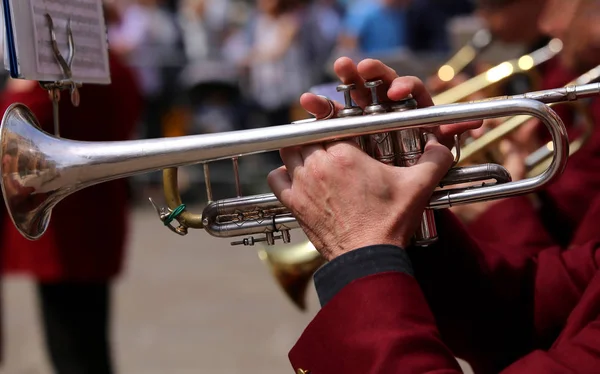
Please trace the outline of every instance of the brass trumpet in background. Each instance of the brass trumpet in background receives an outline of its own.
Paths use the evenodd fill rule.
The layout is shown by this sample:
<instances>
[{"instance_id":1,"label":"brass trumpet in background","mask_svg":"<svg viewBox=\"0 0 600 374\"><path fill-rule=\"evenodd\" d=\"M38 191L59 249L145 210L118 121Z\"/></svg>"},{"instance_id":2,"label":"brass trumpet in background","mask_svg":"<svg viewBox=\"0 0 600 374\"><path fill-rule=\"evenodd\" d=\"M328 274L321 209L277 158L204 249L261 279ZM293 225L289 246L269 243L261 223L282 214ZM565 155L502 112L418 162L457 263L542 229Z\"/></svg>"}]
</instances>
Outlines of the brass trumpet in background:
<instances>
[{"instance_id":1,"label":"brass trumpet in background","mask_svg":"<svg viewBox=\"0 0 600 374\"><path fill-rule=\"evenodd\" d=\"M438 69L437 75L440 80L444 82L448 82L455 78L455 76L464 70L468 65L474 61L477 56L488 48L493 43L493 37L491 33L488 29L481 29L475 33L470 41L456 52L447 62Z\"/></svg>"},{"instance_id":2,"label":"brass trumpet in background","mask_svg":"<svg viewBox=\"0 0 600 374\"><path fill-rule=\"evenodd\" d=\"M548 44L541 48L528 54L524 55L517 59L510 60L503 62L480 74L468 80L433 97L433 101L436 105L440 105L460 102L474 93L479 92L516 74L530 72L536 67L546 62L556 56L563 48L563 44L561 40L554 38Z\"/></svg>"},{"instance_id":3,"label":"brass trumpet in background","mask_svg":"<svg viewBox=\"0 0 600 374\"><path fill-rule=\"evenodd\" d=\"M501 140L531 119L529 116L515 116L507 120L498 126L492 129L479 138L472 141L461 148L461 160L458 165L465 165L483 160L490 161L490 155L495 155L499 154L497 148ZM580 136L572 140L569 147L571 155L577 152L587 141L591 136L595 128L594 124L589 108L584 101L573 101L568 103L574 107L574 111L576 124L581 126L582 132ZM538 175L547 165L552 155L552 144L550 141L528 157L526 161L526 165L529 176ZM569 83L564 87L568 90L571 87L588 84L596 82L600 79L600 66L592 69ZM551 103L548 105L552 106L560 103ZM494 160L496 163L500 160Z\"/></svg>"}]
</instances>

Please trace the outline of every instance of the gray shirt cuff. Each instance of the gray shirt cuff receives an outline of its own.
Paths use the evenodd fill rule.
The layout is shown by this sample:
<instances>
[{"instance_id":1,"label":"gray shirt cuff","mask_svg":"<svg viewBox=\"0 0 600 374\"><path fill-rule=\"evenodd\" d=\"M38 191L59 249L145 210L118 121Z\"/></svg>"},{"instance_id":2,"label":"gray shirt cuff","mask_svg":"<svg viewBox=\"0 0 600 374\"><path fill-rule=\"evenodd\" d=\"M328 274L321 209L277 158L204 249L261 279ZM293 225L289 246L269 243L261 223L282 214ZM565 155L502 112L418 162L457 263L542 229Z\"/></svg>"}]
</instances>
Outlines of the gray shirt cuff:
<instances>
[{"instance_id":1,"label":"gray shirt cuff","mask_svg":"<svg viewBox=\"0 0 600 374\"><path fill-rule=\"evenodd\" d=\"M391 245L375 245L357 249L342 255L325 265L316 272L314 276L315 285L322 308L339 292L347 285L356 280L368 276L386 272L400 272L413 276L413 268L409 257L405 250L399 247Z\"/></svg>"}]
</instances>

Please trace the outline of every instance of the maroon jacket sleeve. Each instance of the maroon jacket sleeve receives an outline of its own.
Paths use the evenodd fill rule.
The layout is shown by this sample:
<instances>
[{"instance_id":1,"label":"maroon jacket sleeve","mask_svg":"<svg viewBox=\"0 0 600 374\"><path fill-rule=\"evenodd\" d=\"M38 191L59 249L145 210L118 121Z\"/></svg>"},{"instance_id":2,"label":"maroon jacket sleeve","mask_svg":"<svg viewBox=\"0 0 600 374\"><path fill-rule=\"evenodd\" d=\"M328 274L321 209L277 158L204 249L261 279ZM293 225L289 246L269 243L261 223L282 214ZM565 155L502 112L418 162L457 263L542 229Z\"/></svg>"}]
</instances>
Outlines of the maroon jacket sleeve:
<instances>
[{"instance_id":1,"label":"maroon jacket sleeve","mask_svg":"<svg viewBox=\"0 0 600 374\"><path fill-rule=\"evenodd\" d=\"M597 244L593 243L563 252L556 248L549 248L527 259L520 257L512 258L491 248L482 249L466 238L464 231L451 215L443 211L438 218L440 229L440 243L430 248L410 251L416 277L394 272L386 272L355 280L339 292L318 314L304 332L289 356L293 367L308 370L313 374L341 372L348 373L460 373L455 356L467 359L477 372L498 372L512 364L508 372L560 372L565 359L561 355L568 351L571 368L577 368L577 357L600 364L600 340L593 332L586 334L600 310L591 308L581 321L566 321L597 272L600 254L596 252ZM571 322L581 325L578 333L564 339L560 345L553 346L562 329Z\"/></svg>"},{"instance_id":2,"label":"maroon jacket sleeve","mask_svg":"<svg viewBox=\"0 0 600 374\"><path fill-rule=\"evenodd\" d=\"M583 219L581 224L578 228L571 243L572 246L582 245L589 241L596 240L600 240L600 194L591 204L590 208Z\"/></svg>"},{"instance_id":3,"label":"maroon jacket sleeve","mask_svg":"<svg viewBox=\"0 0 600 374\"><path fill-rule=\"evenodd\" d=\"M401 273L388 272L363 278L348 285L319 312L290 353L289 357L294 368L309 370L311 374L330 373L393 373L460 372L460 368L451 351L443 344L433 316L415 278Z\"/></svg>"},{"instance_id":4,"label":"maroon jacket sleeve","mask_svg":"<svg viewBox=\"0 0 600 374\"><path fill-rule=\"evenodd\" d=\"M467 225L469 233L478 243L499 243L503 246L497 249L510 251L518 247L521 255L528 257L537 253L543 249L556 244L556 240L549 234L542 218L534 196L520 196L512 198L504 199L496 202L476 219Z\"/></svg>"}]
</instances>

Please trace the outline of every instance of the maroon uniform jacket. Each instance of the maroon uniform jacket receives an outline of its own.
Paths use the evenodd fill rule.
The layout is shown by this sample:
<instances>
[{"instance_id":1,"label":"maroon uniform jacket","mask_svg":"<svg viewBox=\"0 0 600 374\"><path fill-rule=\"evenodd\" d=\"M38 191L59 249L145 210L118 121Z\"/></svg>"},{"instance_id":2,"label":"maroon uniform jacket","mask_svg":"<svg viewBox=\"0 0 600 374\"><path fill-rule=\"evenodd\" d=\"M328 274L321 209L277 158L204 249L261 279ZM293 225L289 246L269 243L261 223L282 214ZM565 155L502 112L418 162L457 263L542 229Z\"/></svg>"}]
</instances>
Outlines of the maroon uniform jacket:
<instances>
[{"instance_id":1,"label":"maroon uniform jacket","mask_svg":"<svg viewBox=\"0 0 600 374\"><path fill-rule=\"evenodd\" d=\"M440 241L430 248L408 250L415 276L399 271L380 271L351 281L332 297L305 330L289 355L294 370L302 369L313 374L336 373L360 374L389 373L461 373L454 356L468 361L477 373L597 373L600 366L600 241L591 240L565 251L555 245L530 256L514 255L489 245L483 248L470 239L461 225L448 210L437 213Z\"/></svg>"},{"instance_id":2,"label":"maroon uniform jacket","mask_svg":"<svg viewBox=\"0 0 600 374\"><path fill-rule=\"evenodd\" d=\"M527 196L505 199L497 202L475 220L468 224L469 233L480 243L494 242L508 250L515 247L524 252L532 254L550 245L557 244L568 246L572 239L575 231L580 224L589 207L591 202L600 191L600 129L597 128L600 123L600 99L594 99L590 107L596 128L591 138L580 150L569 158L566 168L560 179L535 194L541 204L537 208ZM581 131L571 126L570 107L560 106L554 108L562 118L568 130L570 139L577 137ZM573 77L556 68L545 86L549 88L562 86Z\"/></svg>"},{"instance_id":3,"label":"maroon uniform jacket","mask_svg":"<svg viewBox=\"0 0 600 374\"><path fill-rule=\"evenodd\" d=\"M49 229L43 237L36 241L28 241L15 229L3 206L3 227L1 241L2 265L4 272L26 274L43 281L70 280L81 280L85 281L106 280L118 274L121 269L128 222L128 196L126 180L117 180L90 187L75 193L61 201L53 210ZM110 60L112 85L82 85L80 106L76 108L71 105L68 91L63 91L60 106L60 135L64 138L89 141L113 141L130 139L140 114L142 102L133 73L112 54ZM4 112L9 105L16 102L23 103L31 109L46 132L53 133L52 104L46 91L37 87L29 92L5 92L1 97L0 106Z\"/></svg>"}]
</instances>

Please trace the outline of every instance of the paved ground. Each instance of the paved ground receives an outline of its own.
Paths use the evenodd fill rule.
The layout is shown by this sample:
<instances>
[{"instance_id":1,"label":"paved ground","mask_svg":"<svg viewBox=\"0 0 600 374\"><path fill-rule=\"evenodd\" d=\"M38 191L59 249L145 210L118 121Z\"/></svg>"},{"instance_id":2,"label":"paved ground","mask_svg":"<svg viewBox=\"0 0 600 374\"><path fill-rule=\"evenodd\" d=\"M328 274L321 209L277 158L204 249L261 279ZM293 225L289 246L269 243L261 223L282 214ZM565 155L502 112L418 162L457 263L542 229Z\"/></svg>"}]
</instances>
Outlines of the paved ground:
<instances>
[{"instance_id":1,"label":"paved ground","mask_svg":"<svg viewBox=\"0 0 600 374\"><path fill-rule=\"evenodd\" d=\"M196 230L185 237L176 236L161 226L153 211L139 208L133 216L134 222L126 275L120 280L115 298L114 348L119 373L128 374L256 373L265 374L292 373L286 354L319 307L313 287L309 288L308 301L311 309L306 313L298 312L278 288L252 247L230 247L227 240L216 239ZM25 279L12 279L4 282L5 363L0 374L50 374L42 347L35 302L30 283ZM295 232L293 238L299 241L301 233Z\"/></svg>"}]
</instances>

